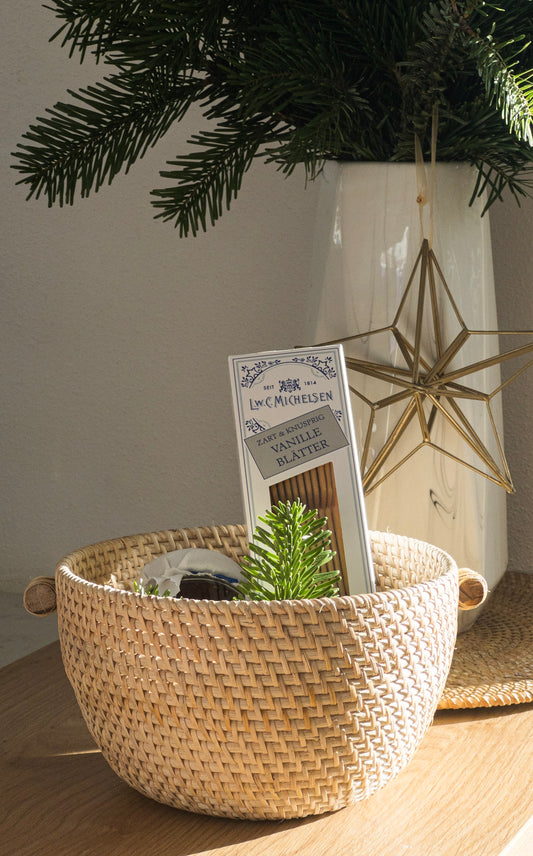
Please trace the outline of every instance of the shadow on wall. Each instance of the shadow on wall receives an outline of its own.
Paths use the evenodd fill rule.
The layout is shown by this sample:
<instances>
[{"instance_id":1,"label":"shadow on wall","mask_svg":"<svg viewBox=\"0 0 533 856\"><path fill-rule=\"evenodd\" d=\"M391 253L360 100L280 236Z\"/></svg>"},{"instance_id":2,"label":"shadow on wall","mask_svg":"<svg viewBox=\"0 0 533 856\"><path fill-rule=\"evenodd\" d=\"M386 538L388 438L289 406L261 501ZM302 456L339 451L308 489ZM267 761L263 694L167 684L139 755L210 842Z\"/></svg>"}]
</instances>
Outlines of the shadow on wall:
<instances>
[{"instance_id":1,"label":"shadow on wall","mask_svg":"<svg viewBox=\"0 0 533 856\"><path fill-rule=\"evenodd\" d=\"M519 330L533 330L533 200L527 198L519 208L511 198L503 204L496 203L491 210L491 222L496 290L500 329ZM503 390L505 449L516 492L508 497L508 521L509 567L515 571L533 572L533 528L531 524L531 510L533 506L533 447L531 441L531 426L533 418L533 367ZM502 376L506 378L512 367L503 365ZM517 339L516 345L523 343Z\"/></svg>"}]
</instances>

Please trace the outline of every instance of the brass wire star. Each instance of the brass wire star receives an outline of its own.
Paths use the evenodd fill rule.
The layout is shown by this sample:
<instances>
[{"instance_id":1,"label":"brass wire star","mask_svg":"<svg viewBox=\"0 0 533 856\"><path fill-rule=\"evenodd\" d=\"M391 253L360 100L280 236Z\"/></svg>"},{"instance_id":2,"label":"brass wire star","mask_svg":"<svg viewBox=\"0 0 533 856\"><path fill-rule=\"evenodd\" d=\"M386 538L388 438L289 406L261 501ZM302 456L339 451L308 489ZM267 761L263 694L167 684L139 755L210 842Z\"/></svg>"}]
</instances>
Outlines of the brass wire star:
<instances>
[{"instance_id":1,"label":"brass wire star","mask_svg":"<svg viewBox=\"0 0 533 856\"><path fill-rule=\"evenodd\" d=\"M492 400L500 391L533 363L532 358L505 381L488 393L459 383L464 378L533 351L533 343L454 369L450 365L472 336L533 335L533 331L485 331L468 329L456 305L428 240L424 239L394 319L390 325L373 331L346 337L322 344L354 342L384 333L391 333L403 365L390 365L345 355L347 370L388 383L399 390L373 402L350 383L350 390L371 409L360 461L364 492L368 495L422 448L429 447L487 478L511 493L514 488L491 405ZM437 416L441 416L484 464L486 472L434 442L432 434ZM490 425L497 451L496 458L491 454L460 405L463 400L474 400L484 404L488 412ZM377 414L384 409L405 402L400 416L389 431L382 446L370 461L372 435L375 429ZM439 280L460 330L450 343L446 345L437 292ZM413 422L418 423L421 435L421 441L383 473L388 459ZM413 343L401 329L408 296L416 280L417 270L419 274ZM428 344L424 335L429 327L433 342ZM430 321L424 316L428 301L431 312ZM431 356L424 355L430 349Z\"/></svg>"}]
</instances>

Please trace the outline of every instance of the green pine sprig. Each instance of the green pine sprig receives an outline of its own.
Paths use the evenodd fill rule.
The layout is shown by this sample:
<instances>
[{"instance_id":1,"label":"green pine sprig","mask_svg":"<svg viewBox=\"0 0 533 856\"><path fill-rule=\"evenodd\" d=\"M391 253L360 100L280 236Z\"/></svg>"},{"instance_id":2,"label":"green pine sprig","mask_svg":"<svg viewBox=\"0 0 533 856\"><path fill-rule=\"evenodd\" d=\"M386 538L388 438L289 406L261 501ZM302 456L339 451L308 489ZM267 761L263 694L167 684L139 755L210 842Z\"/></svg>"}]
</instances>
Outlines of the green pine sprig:
<instances>
[{"instance_id":1,"label":"green pine sprig","mask_svg":"<svg viewBox=\"0 0 533 856\"><path fill-rule=\"evenodd\" d=\"M307 509L298 498L293 502L280 502L259 518L268 528L257 526L250 544L250 555L242 559L241 563L245 579L239 585L240 597L254 600L274 600L331 597L338 594L339 571L324 571L320 569L336 555L330 550L331 532L325 528L328 519L318 517L318 512Z\"/></svg>"}]
</instances>

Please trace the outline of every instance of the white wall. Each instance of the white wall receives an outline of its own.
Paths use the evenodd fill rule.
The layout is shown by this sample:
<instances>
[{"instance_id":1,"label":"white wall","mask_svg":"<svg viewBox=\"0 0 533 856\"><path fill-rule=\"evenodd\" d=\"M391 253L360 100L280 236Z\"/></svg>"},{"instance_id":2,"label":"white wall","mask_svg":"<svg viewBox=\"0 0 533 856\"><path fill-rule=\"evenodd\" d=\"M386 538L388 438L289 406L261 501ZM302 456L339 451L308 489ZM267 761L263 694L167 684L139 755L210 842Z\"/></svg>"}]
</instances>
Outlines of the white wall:
<instances>
[{"instance_id":1,"label":"white wall","mask_svg":"<svg viewBox=\"0 0 533 856\"><path fill-rule=\"evenodd\" d=\"M511 470L515 491L508 499L508 523L509 567L515 570L533 572L533 366L503 390L505 443L506 456ZM510 199L504 204L497 203L491 210L493 252L500 330L533 330L533 200L528 198L519 207ZM525 344L526 338L511 342L511 337L503 337L502 348ZM511 363L501 369L503 378L508 377L511 370Z\"/></svg>"},{"instance_id":2,"label":"white wall","mask_svg":"<svg viewBox=\"0 0 533 856\"><path fill-rule=\"evenodd\" d=\"M18 591L37 573L52 573L57 559L74 548L102 539L155 528L241 521L240 488L226 359L228 354L292 345L302 341L316 191L305 188L301 172L288 180L260 163L246 177L241 197L214 230L182 241L172 227L153 221L148 195L151 188L162 184L157 171L184 149L187 136L198 128L198 116L191 117L163 141L129 176L73 208L47 210L45 202L24 202L24 190L15 186L9 155L30 121L65 93L100 76L87 64L81 67L56 44L46 43L55 26L51 13L29 0L3 0L0 16L2 47L2 199L1 230L3 278L1 356L3 372L1 449L4 478L2 496L0 589ZM501 313L500 326L533 326L533 301L530 283L533 202L520 209L500 205L493 218L495 258ZM519 493L509 501L512 565L530 570L533 467L529 430L532 408L533 371L507 392L507 451Z\"/></svg>"}]
</instances>

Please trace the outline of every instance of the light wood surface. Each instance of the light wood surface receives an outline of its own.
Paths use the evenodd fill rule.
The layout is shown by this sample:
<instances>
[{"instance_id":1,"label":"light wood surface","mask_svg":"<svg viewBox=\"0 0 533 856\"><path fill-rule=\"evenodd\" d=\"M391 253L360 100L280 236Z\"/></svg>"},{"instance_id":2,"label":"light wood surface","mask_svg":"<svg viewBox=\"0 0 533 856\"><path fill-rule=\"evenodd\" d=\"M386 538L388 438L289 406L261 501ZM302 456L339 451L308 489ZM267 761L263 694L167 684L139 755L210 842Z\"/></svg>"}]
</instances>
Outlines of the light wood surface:
<instances>
[{"instance_id":1,"label":"light wood surface","mask_svg":"<svg viewBox=\"0 0 533 856\"><path fill-rule=\"evenodd\" d=\"M58 642L0 670L0 718L2 749L0 764L0 851L11 856L153 856L367 856L504 856L530 856L533 809L533 704L487 710L445 711L438 713L414 760L392 783L368 800L333 814L298 821L254 822L211 818L182 812L153 802L123 784L106 765L87 731L62 668Z\"/></svg>"}]
</instances>

